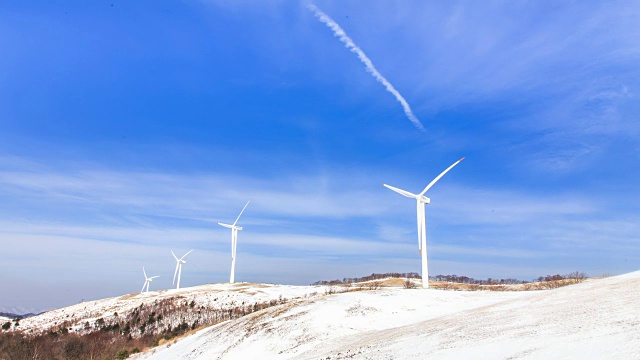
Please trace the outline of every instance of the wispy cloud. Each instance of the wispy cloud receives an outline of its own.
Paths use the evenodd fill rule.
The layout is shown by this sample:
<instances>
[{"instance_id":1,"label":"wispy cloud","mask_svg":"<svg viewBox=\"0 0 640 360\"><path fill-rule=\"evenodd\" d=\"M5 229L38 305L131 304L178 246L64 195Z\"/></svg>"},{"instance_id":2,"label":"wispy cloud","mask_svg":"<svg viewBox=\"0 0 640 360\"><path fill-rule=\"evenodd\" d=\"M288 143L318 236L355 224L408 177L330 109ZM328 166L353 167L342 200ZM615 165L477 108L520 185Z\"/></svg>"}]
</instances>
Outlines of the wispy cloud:
<instances>
[{"instance_id":1,"label":"wispy cloud","mask_svg":"<svg viewBox=\"0 0 640 360\"><path fill-rule=\"evenodd\" d=\"M377 202L376 196L379 192L379 182L357 169L335 169L350 181L323 172L293 173L282 173L276 178L253 177L230 173L209 172L205 173L182 173L158 171L118 170L109 169L93 164L71 164L61 167L52 168L41 163L0 158L0 198L21 203L21 207L50 210L50 206L66 209L90 209L95 213L106 213L114 209L113 216L123 219L127 216L150 216L202 221L230 221L235 218L243 205L249 199L253 200L247 209L251 220L261 222L268 218L286 217L292 221L312 217L334 219L375 216L388 207L384 204ZM35 211L29 217L38 217ZM55 215L63 215L63 209Z\"/></svg>"},{"instance_id":2,"label":"wispy cloud","mask_svg":"<svg viewBox=\"0 0 640 360\"><path fill-rule=\"evenodd\" d=\"M78 298L83 297L91 278L128 279L124 284L115 281L104 288L111 292L92 292L104 296L120 294L123 288L139 289L137 275L143 263L170 281L173 263L168 250L183 251L196 248L189 262L190 276L185 278L185 284L221 281L228 275L229 232L215 224L216 220L232 221L248 197L253 200L242 219L245 230L240 234L238 274L251 281L273 281L302 284L329 277L356 276L376 271L408 271L419 268L415 242L415 206L405 198L395 196L369 177L370 169L358 168L315 174L280 174L277 179L259 179L231 174L204 173L196 175L97 168L93 165L50 167L37 163L0 159L6 170L0 171L0 198L6 206L0 208L0 243L6 259L0 282L0 287L12 286L20 277L32 285L43 277L29 269L56 274L68 268L83 268L83 282L73 285ZM430 258L435 272L452 272L474 276L516 276L523 273L536 277L542 273L518 268L518 261L526 260L527 268L552 269L561 265L591 272L600 271L588 262L596 251L603 259L597 266L604 268L626 256L632 259L640 254L637 242L638 227L634 218L607 214L611 204L598 197L559 193L466 187L449 180L435 189L427 211ZM27 285L21 285L22 300L32 295ZM476 273L469 271L483 268L478 263L490 264L491 269ZM389 178L405 176L386 174Z\"/></svg>"},{"instance_id":3,"label":"wispy cloud","mask_svg":"<svg viewBox=\"0 0 640 360\"><path fill-rule=\"evenodd\" d=\"M384 86L386 90L394 96L401 105L407 118L410 120L417 129L424 132L425 128L420 121L414 114L411 108L406 100L392 84L378 71L370 59L354 42L339 25L325 13L312 3L308 3L308 7L320 21L327 25L332 30L334 34L348 49L356 54L361 62L365 65L366 70L380 83Z\"/></svg>"}]
</instances>

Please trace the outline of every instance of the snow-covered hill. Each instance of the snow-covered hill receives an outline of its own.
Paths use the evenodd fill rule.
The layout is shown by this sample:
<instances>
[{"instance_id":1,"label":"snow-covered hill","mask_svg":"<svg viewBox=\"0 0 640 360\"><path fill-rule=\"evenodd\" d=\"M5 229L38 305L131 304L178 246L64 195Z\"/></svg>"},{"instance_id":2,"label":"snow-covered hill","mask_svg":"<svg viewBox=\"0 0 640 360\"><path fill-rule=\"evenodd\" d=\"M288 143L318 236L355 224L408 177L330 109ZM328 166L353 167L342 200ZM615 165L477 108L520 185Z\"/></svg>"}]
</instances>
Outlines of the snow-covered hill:
<instances>
[{"instance_id":1,"label":"snow-covered hill","mask_svg":"<svg viewBox=\"0 0 640 360\"><path fill-rule=\"evenodd\" d=\"M18 329L28 333L39 333L59 330L62 326L70 331L82 334L94 331L102 324L108 323L122 319L143 306L149 307L155 304L169 304L172 308L167 311L164 322L168 322L173 326L177 325L184 314L175 314L171 312L176 308L170 305L185 304L193 304L193 307L200 308L214 309L220 312L239 306L246 306L258 303L267 303L271 301L284 302L292 299L310 297L324 292L324 287L318 286L295 286L243 283L225 284L210 284L186 288L156 291L140 294L131 294L118 297L86 302L63 308L49 311L42 314L21 320ZM140 334L135 331L131 333L134 337ZM193 321L198 320L198 315L194 315Z\"/></svg>"},{"instance_id":2,"label":"snow-covered hill","mask_svg":"<svg viewBox=\"0 0 640 360\"><path fill-rule=\"evenodd\" d=\"M540 359L559 358L640 359L640 271L626 275L590 281L558 289L532 292L469 292L396 288L338 294L297 300L204 329L168 347L161 346L136 357L147 359L237 359L241 358L316 359L416 359L531 358Z\"/></svg>"}]
</instances>

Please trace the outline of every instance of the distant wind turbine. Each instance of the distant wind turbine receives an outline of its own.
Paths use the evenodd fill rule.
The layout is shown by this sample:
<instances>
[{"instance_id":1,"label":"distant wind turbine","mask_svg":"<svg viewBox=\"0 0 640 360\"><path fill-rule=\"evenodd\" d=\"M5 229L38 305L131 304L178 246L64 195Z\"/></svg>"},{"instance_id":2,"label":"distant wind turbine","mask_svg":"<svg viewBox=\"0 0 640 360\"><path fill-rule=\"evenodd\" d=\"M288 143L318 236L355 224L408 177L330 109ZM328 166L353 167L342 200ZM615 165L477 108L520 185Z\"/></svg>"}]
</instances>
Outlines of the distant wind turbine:
<instances>
[{"instance_id":1,"label":"distant wind turbine","mask_svg":"<svg viewBox=\"0 0 640 360\"><path fill-rule=\"evenodd\" d=\"M183 256L184 257L178 258L175 254L171 249L171 252L174 258L177 262L176 268L174 273L173 284L175 284L176 282L176 276L177 274L177 284L176 289L180 289L180 281L182 265L186 263L186 262L187 261L183 260L187 255L193 251L193 249L192 249Z\"/></svg>"},{"instance_id":2,"label":"distant wind turbine","mask_svg":"<svg viewBox=\"0 0 640 360\"><path fill-rule=\"evenodd\" d=\"M427 261L426 238L426 230L425 205L430 203L430 199L424 195L436 182L450 170L459 163L465 159L463 157L450 166L428 184L424 190L417 195L401 189L385 184L382 185L406 197L416 199L417 203L417 220L418 238L419 252L422 258L422 288L428 288L428 268Z\"/></svg>"},{"instance_id":3,"label":"distant wind turbine","mask_svg":"<svg viewBox=\"0 0 640 360\"><path fill-rule=\"evenodd\" d=\"M243 229L241 227L236 225L240 217L250 202L250 199L246 204L233 224L231 225L219 222L217 223L224 227L232 229L232 240L231 245L232 259L231 266L230 283L234 283L235 264L236 254L236 250L238 231Z\"/></svg>"},{"instance_id":4,"label":"distant wind turbine","mask_svg":"<svg viewBox=\"0 0 640 360\"><path fill-rule=\"evenodd\" d=\"M145 286L146 288L146 292L150 291L149 290L149 285L151 281L155 278L156 278L160 277L158 276L147 277L146 271L145 270L143 265L143 272L145 277L145 281L143 285L142 289L140 293L143 293L145 290Z\"/></svg>"}]
</instances>

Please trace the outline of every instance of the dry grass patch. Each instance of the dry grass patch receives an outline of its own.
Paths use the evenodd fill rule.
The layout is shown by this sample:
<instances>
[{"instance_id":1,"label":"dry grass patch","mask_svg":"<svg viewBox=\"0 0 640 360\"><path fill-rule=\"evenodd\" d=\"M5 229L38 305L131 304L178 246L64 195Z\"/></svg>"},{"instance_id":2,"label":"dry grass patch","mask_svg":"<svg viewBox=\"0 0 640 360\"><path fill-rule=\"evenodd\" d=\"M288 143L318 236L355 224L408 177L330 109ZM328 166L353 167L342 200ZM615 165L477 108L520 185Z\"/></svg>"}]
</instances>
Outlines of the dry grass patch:
<instances>
[{"instance_id":1,"label":"dry grass patch","mask_svg":"<svg viewBox=\"0 0 640 360\"><path fill-rule=\"evenodd\" d=\"M392 278L388 279L385 279L378 281L380 284L380 286L387 287L404 287L404 284L406 279L402 278Z\"/></svg>"},{"instance_id":2,"label":"dry grass patch","mask_svg":"<svg viewBox=\"0 0 640 360\"><path fill-rule=\"evenodd\" d=\"M126 300L134 298L140 294L138 293L134 293L132 294L124 295L119 298L121 300Z\"/></svg>"},{"instance_id":3,"label":"dry grass patch","mask_svg":"<svg viewBox=\"0 0 640 360\"><path fill-rule=\"evenodd\" d=\"M429 281L429 287L437 289L460 291L525 291L540 290L553 289L582 282L580 279L561 279L563 280L558 280L538 282L518 284L512 284L506 285L502 284L490 285L468 284L434 281Z\"/></svg>"}]
</instances>

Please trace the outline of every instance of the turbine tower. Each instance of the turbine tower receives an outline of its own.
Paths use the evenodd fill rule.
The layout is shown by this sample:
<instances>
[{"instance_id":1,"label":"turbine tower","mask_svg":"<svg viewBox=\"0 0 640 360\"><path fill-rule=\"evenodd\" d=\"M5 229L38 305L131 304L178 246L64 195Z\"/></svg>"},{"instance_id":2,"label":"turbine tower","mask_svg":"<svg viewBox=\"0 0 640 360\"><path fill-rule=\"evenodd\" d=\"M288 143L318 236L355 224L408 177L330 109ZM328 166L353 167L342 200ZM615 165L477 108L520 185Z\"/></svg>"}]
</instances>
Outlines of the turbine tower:
<instances>
[{"instance_id":1,"label":"turbine tower","mask_svg":"<svg viewBox=\"0 0 640 360\"><path fill-rule=\"evenodd\" d=\"M417 205L417 223L419 252L422 258L422 288L428 288L428 268L427 261L426 238L426 230L425 205L430 203L430 199L424 195L436 182L450 170L459 163L465 159L463 157L450 166L428 184L422 192L418 194L414 194L404 190L385 184L382 185L406 197L416 199Z\"/></svg>"},{"instance_id":2,"label":"turbine tower","mask_svg":"<svg viewBox=\"0 0 640 360\"><path fill-rule=\"evenodd\" d=\"M149 285L151 281L155 278L156 278L160 277L158 276L147 277L146 271L145 270L143 265L143 273L145 277L145 281L143 285L142 289L140 293L142 294L145 290L145 286L146 287L146 291L148 294L149 290Z\"/></svg>"},{"instance_id":3,"label":"turbine tower","mask_svg":"<svg viewBox=\"0 0 640 360\"><path fill-rule=\"evenodd\" d=\"M217 223L224 227L232 229L231 243L231 247L232 257L231 266L230 283L234 283L235 264L236 254L236 250L238 231L243 229L241 227L236 225L240 217L250 202L250 199L246 204L233 224L231 225L219 222Z\"/></svg>"},{"instance_id":4,"label":"turbine tower","mask_svg":"<svg viewBox=\"0 0 640 360\"><path fill-rule=\"evenodd\" d=\"M180 289L180 281L182 265L186 263L186 262L187 261L183 260L187 255L193 251L193 249L192 249L183 256L184 257L178 258L175 254L171 249L171 252L174 258L177 262L176 268L174 273L173 284L175 284L176 282L176 276L177 274L177 284L176 289Z\"/></svg>"}]
</instances>

